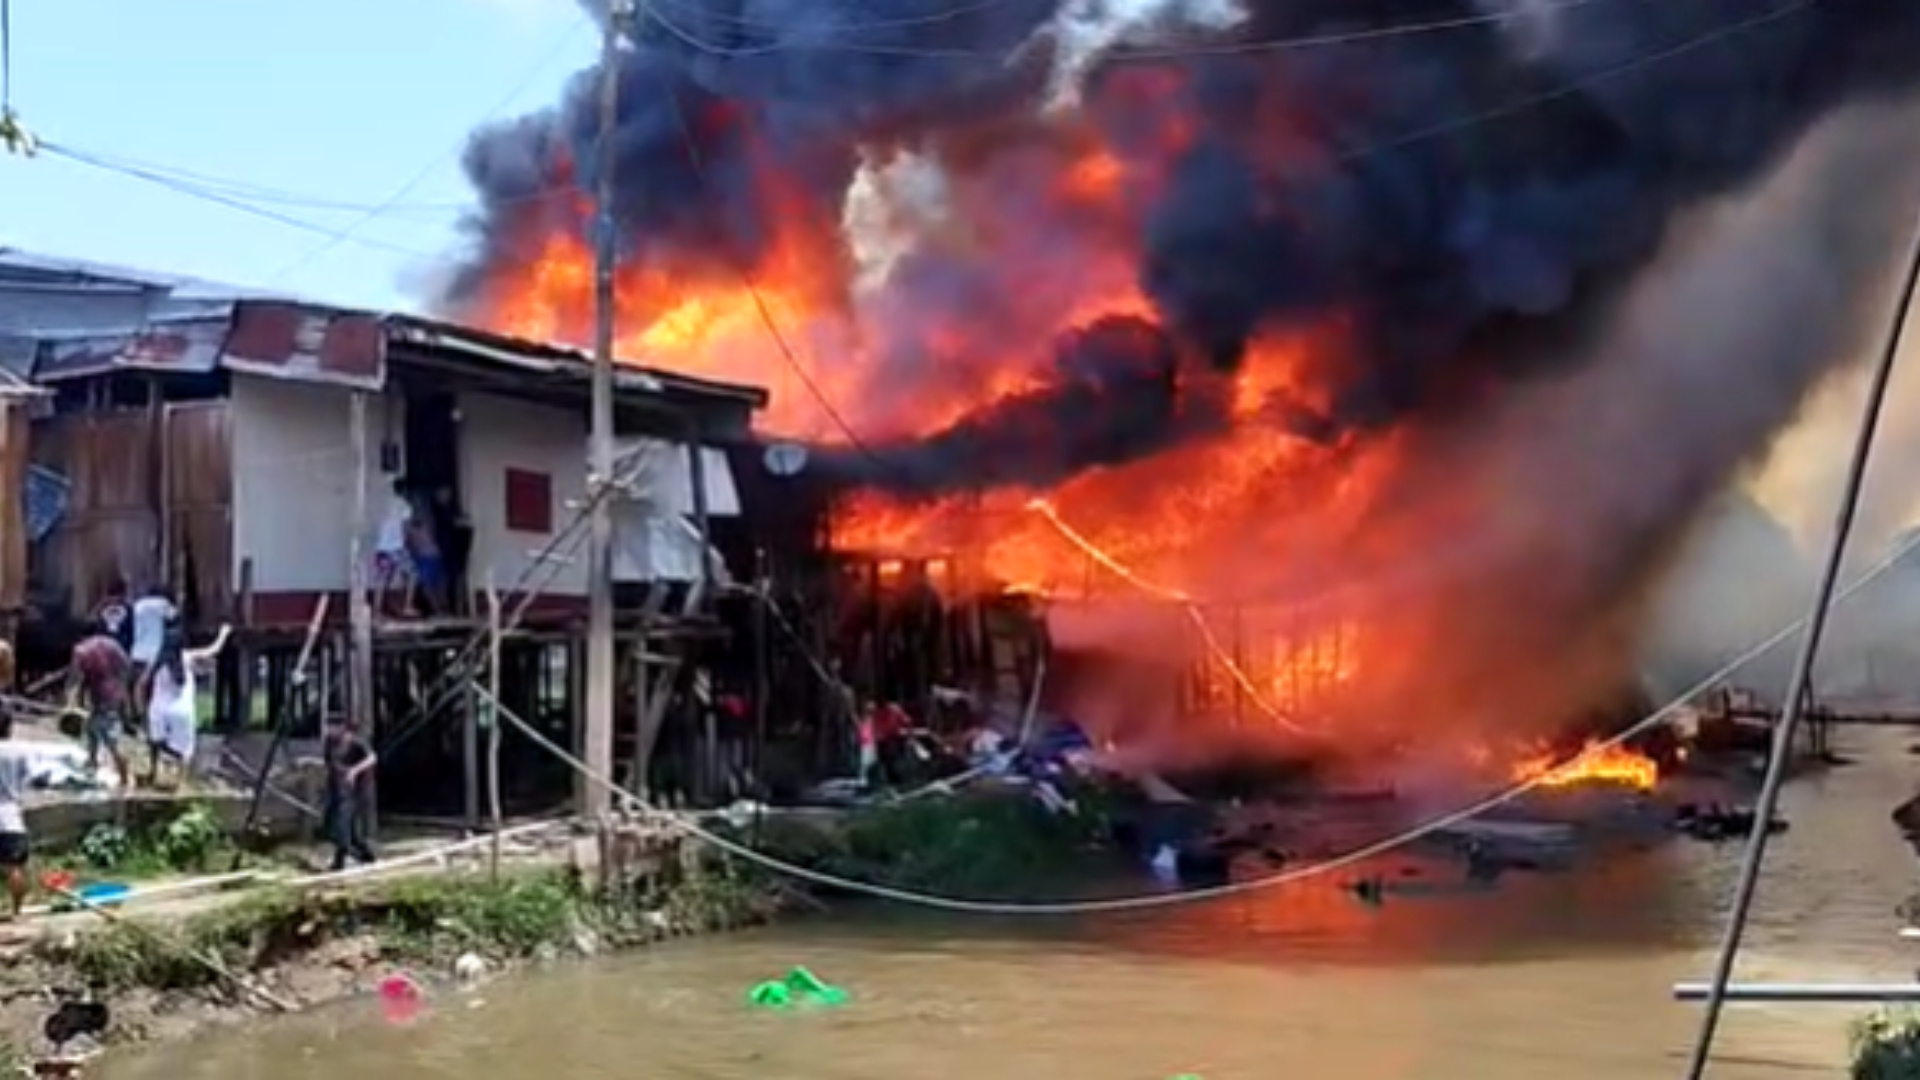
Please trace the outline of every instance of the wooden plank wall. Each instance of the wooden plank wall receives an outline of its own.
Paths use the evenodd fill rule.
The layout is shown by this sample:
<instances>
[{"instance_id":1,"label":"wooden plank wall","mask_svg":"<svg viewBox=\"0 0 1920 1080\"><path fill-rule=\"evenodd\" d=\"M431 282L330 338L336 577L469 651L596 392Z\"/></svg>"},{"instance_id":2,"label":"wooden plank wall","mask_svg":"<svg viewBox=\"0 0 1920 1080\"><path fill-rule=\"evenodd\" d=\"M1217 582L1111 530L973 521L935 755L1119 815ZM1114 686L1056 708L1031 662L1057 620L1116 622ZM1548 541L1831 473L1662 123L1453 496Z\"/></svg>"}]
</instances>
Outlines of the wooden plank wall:
<instances>
[{"instance_id":1,"label":"wooden plank wall","mask_svg":"<svg viewBox=\"0 0 1920 1080\"><path fill-rule=\"evenodd\" d=\"M29 458L29 400L21 397L0 397L0 625L8 625L25 604L27 573L27 542L24 506L26 470Z\"/></svg>"},{"instance_id":2,"label":"wooden plank wall","mask_svg":"<svg viewBox=\"0 0 1920 1080\"><path fill-rule=\"evenodd\" d=\"M77 614L86 612L116 580L135 590L160 581L172 587L191 618L225 618L230 604L232 475L227 402L168 403L158 415L145 408L52 417L34 426L32 460L66 476L72 486L68 512L50 536L34 550L34 572L40 584L66 596Z\"/></svg>"},{"instance_id":3,"label":"wooden plank wall","mask_svg":"<svg viewBox=\"0 0 1920 1080\"><path fill-rule=\"evenodd\" d=\"M233 471L230 437L230 413L225 400L167 404L165 408L162 474L167 526L161 538L162 558L168 569L168 579L188 612L205 623L233 617L232 529Z\"/></svg>"}]
</instances>

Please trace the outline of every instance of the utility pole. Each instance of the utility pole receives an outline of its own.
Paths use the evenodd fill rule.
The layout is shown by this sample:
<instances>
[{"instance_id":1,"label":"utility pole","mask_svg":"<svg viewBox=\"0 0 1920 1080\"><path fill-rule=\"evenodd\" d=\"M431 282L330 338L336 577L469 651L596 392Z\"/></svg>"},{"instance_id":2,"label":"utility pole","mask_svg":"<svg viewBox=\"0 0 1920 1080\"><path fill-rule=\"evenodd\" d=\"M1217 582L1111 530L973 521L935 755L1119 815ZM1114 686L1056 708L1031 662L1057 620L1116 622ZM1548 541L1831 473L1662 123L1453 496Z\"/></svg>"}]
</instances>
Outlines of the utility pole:
<instances>
[{"instance_id":1,"label":"utility pole","mask_svg":"<svg viewBox=\"0 0 1920 1080\"><path fill-rule=\"evenodd\" d=\"M586 666L584 760L594 777L576 779L576 803L583 818L604 818L609 808L609 795L600 779L612 775L617 654L614 637L613 527L611 499L614 468L614 417L615 331L617 319L615 223L614 219L615 167L614 134L618 121L619 38L634 9L633 0L611 0L602 40L594 228L595 272L595 336L591 391L591 446L588 493L590 518L588 579L589 617Z\"/></svg>"},{"instance_id":2,"label":"utility pole","mask_svg":"<svg viewBox=\"0 0 1920 1080\"><path fill-rule=\"evenodd\" d=\"M1916 224L1891 318L1863 406L1830 544L1804 629L1780 718L1774 730L1766 770L1754 810L1754 822L1743 856L1735 894L1718 949L1710 982L1698 989L1706 1004L1685 1076L1690 1080L1703 1080L1708 1071L1721 1012L1730 996L1732 973L1757 888L1780 792L1794 748L1794 734L1808 708L1813 672L1836 593L1861 496L1882 411L1920 280L1920 224ZM1841 992L1846 988L1831 988L1829 1000L1859 1000Z\"/></svg>"}]
</instances>

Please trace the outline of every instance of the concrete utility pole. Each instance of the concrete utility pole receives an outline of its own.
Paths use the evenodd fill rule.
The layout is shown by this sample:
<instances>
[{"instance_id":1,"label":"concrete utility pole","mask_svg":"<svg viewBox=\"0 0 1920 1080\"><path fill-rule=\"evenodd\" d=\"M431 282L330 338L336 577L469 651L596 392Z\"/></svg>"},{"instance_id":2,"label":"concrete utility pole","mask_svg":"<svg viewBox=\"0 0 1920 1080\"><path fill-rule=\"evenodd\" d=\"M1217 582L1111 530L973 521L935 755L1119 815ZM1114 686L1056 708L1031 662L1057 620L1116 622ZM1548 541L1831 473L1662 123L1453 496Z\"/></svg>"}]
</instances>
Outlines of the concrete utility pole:
<instances>
[{"instance_id":1,"label":"concrete utility pole","mask_svg":"<svg viewBox=\"0 0 1920 1080\"><path fill-rule=\"evenodd\" d=\"M1763 782L1754 807L1754 824L1745 849L1735 894L1708 984L1687 987L1687 999L1704 999L1705 1007L1686 1073L1687 1080L1702 1080L1707 1075L1722 1009L1736 989L1731 978L1756 892L1779 796L1794 749L1794 736L1811 696L1812 678L1826 626L1833 607L1860 501L1882 412L1920 283L1920 223L1916 223L1892 314L1863 407L1829 547L1804 630L1779 721L1775 727ZM1844 986L1826 989L1827 1000L1865 1000ZM1810 1000L1808 987L1773 988L1774 1001L1794 992L1798 1000ZM1751 1001L1756 997L1756 987L1738 995ZM1896 996L1879 1000L1901 1000Z\"/></svg>"},{"instance_id":2,"label":"concrete utility pole","mask_svg":"<svg viewBox=\"0 0 1920 1080\"><path fill-rule=\"evenodd\" d=\"M589 486L590 516L588 579L589 619L586 666L584 758L589 770L600 777L612 775L617 664L614 634L614 610L612 493L603 488L613 482L615 449L614 416L615 332L617 317L615 227L613 209L615 186L614 132L618 122L618 72L620 35L634 12L634 0L611 0L603 35L600 77L600 108L594 229L596 318L592 386ZM609 808L609 795L601 783L586 779L575 787L579 813L590 818L604 817Z\"/></svg>"}]
</instances>

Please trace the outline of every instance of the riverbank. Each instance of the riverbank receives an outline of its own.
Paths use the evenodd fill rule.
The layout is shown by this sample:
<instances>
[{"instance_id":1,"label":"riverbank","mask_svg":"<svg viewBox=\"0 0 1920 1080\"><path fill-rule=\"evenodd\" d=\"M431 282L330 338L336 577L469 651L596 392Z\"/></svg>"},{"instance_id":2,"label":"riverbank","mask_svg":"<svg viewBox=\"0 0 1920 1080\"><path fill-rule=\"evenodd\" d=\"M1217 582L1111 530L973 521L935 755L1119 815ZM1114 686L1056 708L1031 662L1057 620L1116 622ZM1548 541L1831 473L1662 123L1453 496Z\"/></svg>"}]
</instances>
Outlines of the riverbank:
<instances>
[{"instance_id":1,"label":"riverbank","mask_svg":"<svg viewBox=\"0 0 1920 1080\"><path fill-rule=\"evenodd\" d=\"M513 868L496 879L480 869L452 869L391 881L320 890L268 885L188 912L77 916L99 920L89 928L28 935L0 949L0 1040L24 1054L45 1050L39 1028L55 1007L54 994L89 990L109 1005L113 1020L104 1042L122 1044L175 1038L273 1013L300 1011L374 992L382 981L399 974L427 987L454 978L456 965L491 973L761 923L809 902L791 890L706 858L666 859L671 870L618 889L593 889L574 867Z\"/></svg>"},{"instance_id":2,"label":"riverbank","mask_svg":"<svg viewBox=\"0 0 1920 1080\"><path fill-rule=\"evenodd\" d=\"M727 931L821 909L837 897L767 873L660 824L628 823L597 833L551 826L561 834L509 858L493 876L484 838L451 856L401 858L377 868L375 877L277 879L181 899L32 918L0 936L0 1041L29 1054L45 1050L39 1027L56 1006L54 992L93 991L113 1012L107 1045L170 1040L276 1013L301 1011L369 994L397 973L430 988L478 968L491 977L520 968L638 948L669 939ZM1098 856L1096 816L1067 824L1022 795L986 794L909 801L823 815L771 815L745 823L709 825L742 843L801 866L859 881L982 899L1038 898L1039 882L1072 876L1078 855Z\"/></svg>"}]
</instances>

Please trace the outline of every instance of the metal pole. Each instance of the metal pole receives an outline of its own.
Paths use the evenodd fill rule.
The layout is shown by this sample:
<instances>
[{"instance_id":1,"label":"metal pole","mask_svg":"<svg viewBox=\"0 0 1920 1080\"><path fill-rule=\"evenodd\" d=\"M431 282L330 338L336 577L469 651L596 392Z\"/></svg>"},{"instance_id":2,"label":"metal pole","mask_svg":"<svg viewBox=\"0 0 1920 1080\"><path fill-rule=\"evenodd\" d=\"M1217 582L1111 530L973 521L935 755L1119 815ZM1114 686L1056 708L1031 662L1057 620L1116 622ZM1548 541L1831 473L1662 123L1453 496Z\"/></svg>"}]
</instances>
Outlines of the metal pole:
<instances>
[{"instance_id":1,"label":"metal pole","mask_svg":"<svg viewBox=\"0 0 1920 1080\"><path fill-rule=\"evenodd\" d=\"M1755 807L1755 824L1745 849L1736 892L1717 955L1699 1031L1686 1075L1689 1080L1702 1080L1706 1072L1716 1031L1754 895L1788 761L1793 752L1795 731L1804 713L1815 662L1856 516L1878 423L1920 276L1920 223L1916 223L1905 273L1896 296L1893 316L1868 390L1830 545L1796 660L1780 719L1773 735L1763 783Z\"/></svg>"},{"instance_id":2,"label":"metal pole","mask_svg":"<svg viewBox=\"0 0 1920 1080\"><path fill-rule=\"evenodd\" d=\"M489 651L488 670L487 785L491 825L490 871L492 880L497 883L500 871L502 833L504 828L501 786L501 726L496 703L500 700L502 677L502 638L505 631L502 624L500 598L493 569L489 568L486 577L486 595L488 610Z\"/></svg>"},{"instance_id":3,"label":"metal pole","mask_svg":"<svg viewBox=\"0 0 1920 1080\"><path fill-rule=\"evenodd\" d=\"M1737 1002L1839 1004L1858 1003L1920 1003L1920 982L1890 984L1854 983L1841 984L1787 983L1730 984L1724 987L1724 1000ZM1715 986L1707 983L1675 983L1672 992L1676 1002L1710 1001Z\"/></svg>"},{"instance_id":4,"label":"metal pole","mask_svg":"<svg viewBox=\"0 0 1920 1080\"><path fill-rule=\"evenodd\" d=\"M615 692L618 675L614 635L613 522L610 498L600 497L599 486L614 482L614 343L617 314L615 233L613 207L615 168L613 134L618 122L619 37L624 20L631 12L631 0L615 0L610 6L602 41L594 229L595 275L595 335L591 390L590 521L588 564L589 623L585 663L586 670L584 751L590 769L607 776L613 767ZM593 820L604 816L609 808L608 793L597 784L582 784L576 792L580 815Z\"/></svg>"}]
</instances>

